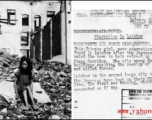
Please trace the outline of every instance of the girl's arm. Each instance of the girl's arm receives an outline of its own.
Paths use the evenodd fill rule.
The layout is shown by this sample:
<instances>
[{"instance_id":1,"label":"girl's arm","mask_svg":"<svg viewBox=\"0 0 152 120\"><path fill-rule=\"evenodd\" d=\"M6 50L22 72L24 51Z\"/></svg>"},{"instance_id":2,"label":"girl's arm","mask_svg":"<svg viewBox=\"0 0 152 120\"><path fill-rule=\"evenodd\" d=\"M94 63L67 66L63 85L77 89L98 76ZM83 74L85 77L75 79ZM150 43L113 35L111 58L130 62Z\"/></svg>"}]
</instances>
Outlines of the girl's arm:
<instances>
[{"instance_id":1,"label":"girl's arm","mask_svg":"<svg viewBox=\"0 0 152 120\"><path fill-rule=\"evenodd\" d=\"M15 78L14 83L14 87L15 93L18 97L19 95L17 89L17 79L18 81L17 77L19 74L19 69L15 69L14 72L14 78L15 76L14 80Z\"/></svg>"},{"instance_id":2,"label":"girl's arm","mask_svg":"<svg viewBox=\"0 0 152 120\"><path fill-rule=\"evenodd\" d=\"M15 76L14 87L14 88L16 95L18 95L17 86L17 78Z\"/></svg>"},{"instance_id":3,"label":"girl's arm","mask_svg":"<svg viewBox=\"0 0 152 120\"><path fill-rule=\"evenodd\" d=\"M30 87L33 95L33 82L31 82Z\"/></svg>"}]
</instances>

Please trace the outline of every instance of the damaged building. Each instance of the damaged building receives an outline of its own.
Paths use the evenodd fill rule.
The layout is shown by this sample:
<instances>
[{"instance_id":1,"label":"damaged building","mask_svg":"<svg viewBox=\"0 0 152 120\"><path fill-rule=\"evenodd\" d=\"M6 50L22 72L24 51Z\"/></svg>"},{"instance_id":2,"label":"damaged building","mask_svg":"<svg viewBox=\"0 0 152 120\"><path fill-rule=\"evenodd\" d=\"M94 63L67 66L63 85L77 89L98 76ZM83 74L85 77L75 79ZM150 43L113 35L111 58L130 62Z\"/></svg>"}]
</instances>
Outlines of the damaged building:
<instances>
[{"instance_id":1,"label":"damaged building","mask_svg":"<svg viewBox=\"0 0 152 120\"><path fill-rule=\"evenodd\" d=\"M0 1L0 50L10 54L16 54L20 56L26 55L27 56L31 58L34 58L41 61L44 60L49 60L54 58L57 56L62 56L63 62L68 63L66 64L71 64L71 9L71 2L69 1L42 1L40 0L24 1L17 0L19 1Z\"/></svg>"},{"instance_id":2,"label":"damaged building","mask_svg":"<svg viewBox=\"0 0 152 120\"><path fill-rule=\"evenodd\" d=\"M71 119L71 113L72 115L71 107L72 102L71 83L72 79L71 70L71 1L47 1L35 0L31 1L19 0L17 1L0 1L0 119L19 119L17 120L26 119L35 119L39 120L46 119ZM33 64L33 69L35 72L32 76L33 95L34 101L38 107L38 110L34 110L29 104L29 110L24 109L25 106L22 100L16 97L17 93L16 94L15 89L14 83L16 79L14 72L19 68L21 56L26 56L30 58Z\"/></svg>"}]
</instances>

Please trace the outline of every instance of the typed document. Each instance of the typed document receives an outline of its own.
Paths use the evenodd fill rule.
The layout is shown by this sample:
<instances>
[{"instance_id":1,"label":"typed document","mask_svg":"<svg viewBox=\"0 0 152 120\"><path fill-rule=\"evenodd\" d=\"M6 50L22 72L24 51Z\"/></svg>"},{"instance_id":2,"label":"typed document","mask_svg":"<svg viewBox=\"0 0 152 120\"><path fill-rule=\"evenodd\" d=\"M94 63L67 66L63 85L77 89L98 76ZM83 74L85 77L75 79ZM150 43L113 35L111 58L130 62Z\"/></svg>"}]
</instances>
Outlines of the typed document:
<instances>
[{"instance_id":1,"label":"typed document","mask_svg":"<svg viewBox=\"0 0 152 120\"><path fill-rule=\"evenodd\" d=\"M96 119L152 119L152 10L148 10L142 9L138 10L134 9L130 10L126 9L92 9L90 10L73 10L73 15L73 59L73 119L83 118Z\"/></svg>"}]
</instances>

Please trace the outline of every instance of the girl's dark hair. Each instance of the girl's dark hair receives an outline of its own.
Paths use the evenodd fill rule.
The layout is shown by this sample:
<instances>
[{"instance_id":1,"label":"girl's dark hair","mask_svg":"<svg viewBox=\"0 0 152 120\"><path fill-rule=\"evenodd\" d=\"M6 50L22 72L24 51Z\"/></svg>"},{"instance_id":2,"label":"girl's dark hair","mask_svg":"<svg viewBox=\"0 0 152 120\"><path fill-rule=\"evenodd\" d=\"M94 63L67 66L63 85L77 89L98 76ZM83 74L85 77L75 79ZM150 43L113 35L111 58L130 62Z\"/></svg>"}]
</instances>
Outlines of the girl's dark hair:
<instances>
[{"instance_id":1,"label":"girl's dark hair","mask_svg":"<svg viewBox=\"0 0 152 120\"><path fill-rule=\"evenodd\" d=\"M32 62L30 59L25 56L21 57L19 68L21 72L29 75L30 79L32 78L32 71L33 67ZM28 65L27 69L25 70L23 70L22 65L22 64L25 60L26 61Z\"/></svg>"}]
</instances>

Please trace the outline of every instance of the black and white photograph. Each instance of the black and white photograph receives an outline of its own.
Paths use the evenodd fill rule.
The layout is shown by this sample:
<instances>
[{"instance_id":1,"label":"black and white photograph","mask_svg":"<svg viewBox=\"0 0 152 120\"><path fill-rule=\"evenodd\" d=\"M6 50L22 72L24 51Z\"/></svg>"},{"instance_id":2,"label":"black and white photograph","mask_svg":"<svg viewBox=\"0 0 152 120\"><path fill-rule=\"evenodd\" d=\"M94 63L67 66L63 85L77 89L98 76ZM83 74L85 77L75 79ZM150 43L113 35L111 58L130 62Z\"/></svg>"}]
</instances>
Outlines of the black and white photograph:
<instances>
[{"instance_id":1,"label":"black and white photograph","mask_svg":"<svg viewBox=\"0 0 152 120\"><path fill-rule=\"evenodd\" d=\"M72 102L71 83L72 79L71 56L71 13L71 1L65 1L61 0L55 1L50 0L46 1L38 0L18 0L14 1L10 0L0 1L0 119L39 119L71 119L72 109Z\"/></svg>"}]
</instances>

